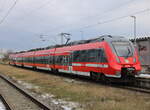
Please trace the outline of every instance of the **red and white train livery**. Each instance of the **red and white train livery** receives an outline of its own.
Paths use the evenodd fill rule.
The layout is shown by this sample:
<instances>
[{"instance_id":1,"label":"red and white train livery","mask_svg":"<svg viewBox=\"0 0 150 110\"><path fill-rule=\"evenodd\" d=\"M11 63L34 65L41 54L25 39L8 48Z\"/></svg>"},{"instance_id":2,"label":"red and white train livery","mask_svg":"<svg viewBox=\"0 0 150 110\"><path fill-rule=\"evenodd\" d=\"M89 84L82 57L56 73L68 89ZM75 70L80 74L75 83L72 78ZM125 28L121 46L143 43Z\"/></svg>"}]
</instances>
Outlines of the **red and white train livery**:
<instances>
[{"instance_id":1,"label":"red and white train livery","mask_svg":"<svg viewBox=\"0 0 150 110\"><path fill-rule=\"evenodd\" d=\"M94 39L76 42L69 43L69 44L51 48L46 50L42 50L27 52L18 53L10 55L10 64L24 67L28 67L42 69L60 72L63 72L73 74L77 74L91 77L94 79L98 79L106 77L112 78L125 79L131 77L133 77L139 73L141 69L140 63L138 57L138 55L132 43L127 39L123 37L119 37L107 35L108 36L102 36L98 38Z\"/></svg>"}]
</instances>

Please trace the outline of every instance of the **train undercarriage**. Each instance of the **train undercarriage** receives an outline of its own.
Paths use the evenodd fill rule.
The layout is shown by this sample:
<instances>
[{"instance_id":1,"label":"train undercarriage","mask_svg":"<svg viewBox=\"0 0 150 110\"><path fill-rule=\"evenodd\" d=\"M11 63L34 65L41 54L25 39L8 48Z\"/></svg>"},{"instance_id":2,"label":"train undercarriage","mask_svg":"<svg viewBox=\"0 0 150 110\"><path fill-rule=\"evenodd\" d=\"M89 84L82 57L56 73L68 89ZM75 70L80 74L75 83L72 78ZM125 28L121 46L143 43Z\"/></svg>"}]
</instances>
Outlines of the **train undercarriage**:
<instances>
[{"instance_id":1,"label":"train undercarriage","mask_svg":"<svg viewBox=\"0 0 150 110\"><path fill-rule=\"evenodd\" d=\"M90 75L91 79L98 81L107 82L113 82L117 83L115 82L122 83L120 82L125 83L131 83L135 81L136 77L135 77L137 74L135 68L122 68L121 73L121 77L120 78L112 77L107 77L105 74L101 73L91 72L91 73Z\"/></svg>"}]
</instances>

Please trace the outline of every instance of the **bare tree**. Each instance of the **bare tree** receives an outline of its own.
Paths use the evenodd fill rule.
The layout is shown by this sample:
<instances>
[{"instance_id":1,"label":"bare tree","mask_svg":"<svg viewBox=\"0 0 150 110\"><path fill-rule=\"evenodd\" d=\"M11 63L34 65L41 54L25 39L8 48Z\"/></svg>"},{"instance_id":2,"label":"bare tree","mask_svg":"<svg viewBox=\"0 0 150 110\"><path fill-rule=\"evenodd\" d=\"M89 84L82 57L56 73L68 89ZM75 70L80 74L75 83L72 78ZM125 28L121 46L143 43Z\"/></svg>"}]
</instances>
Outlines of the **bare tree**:
<instances>
[{"instance_id":1,"label":"bare tree","mask_svg":"<svg viewBox=\"0 0 150 110\"><path fill-rule=\"evenodd\" d=\"M8 61L9 59L9 55L13 53L13 51L11 50L7 50L4 54L4 56L2 60L3 61Z\"/></svg>"}]
</instances>

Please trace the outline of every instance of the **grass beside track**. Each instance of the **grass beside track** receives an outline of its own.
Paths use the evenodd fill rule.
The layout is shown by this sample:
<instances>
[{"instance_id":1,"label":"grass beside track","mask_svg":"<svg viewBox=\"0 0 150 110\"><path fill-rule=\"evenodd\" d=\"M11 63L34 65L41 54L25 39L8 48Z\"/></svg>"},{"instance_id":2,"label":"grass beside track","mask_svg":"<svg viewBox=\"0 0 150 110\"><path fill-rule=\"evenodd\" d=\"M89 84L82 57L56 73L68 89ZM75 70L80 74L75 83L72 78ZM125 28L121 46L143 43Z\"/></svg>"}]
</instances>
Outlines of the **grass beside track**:
<instances>
[{"instance_id":1,"label":"grass beside track","mask_svg":"<svg viewBox=\"0 0 150 110\"><path fill-rule=\"evenodd\" d=\"M12 66L0 64L0 72L8 76L13 77L18 80L25 81L23 82L31 83L35 85L40 87L40 89L36 90L36 89L32 91L42 94L40 93L48 93L52 94L58 99L63 99L67 101L72 101L80 103L82 108L86 110L149 110L150 106L150 95L140 93L126 90L117 88L109 87L101 85L93 84L88 82L84 82L76 80L70 81L71 79L66 78L59 76L51 74L41 74L41 72L37 72L32 70L17 68Z\"/></svg>"}]
</instances>

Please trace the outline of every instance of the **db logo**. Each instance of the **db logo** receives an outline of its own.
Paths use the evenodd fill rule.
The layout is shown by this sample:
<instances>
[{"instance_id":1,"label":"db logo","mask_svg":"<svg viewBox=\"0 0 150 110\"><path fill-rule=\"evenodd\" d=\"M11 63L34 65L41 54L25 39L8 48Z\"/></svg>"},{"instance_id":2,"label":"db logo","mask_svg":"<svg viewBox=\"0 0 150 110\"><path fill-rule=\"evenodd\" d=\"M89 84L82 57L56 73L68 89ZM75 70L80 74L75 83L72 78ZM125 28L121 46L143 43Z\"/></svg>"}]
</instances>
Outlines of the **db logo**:
<instances>
[{"instance_id":1,"label":"db logo","mask_svg":"<svg viewBox=\"0 0 150 110\"><path fill-rule=\"evenodd\" d=\"M129 61L127 60L124 61L127 63L129 63Z\"/></svg>"}]
</instances>

